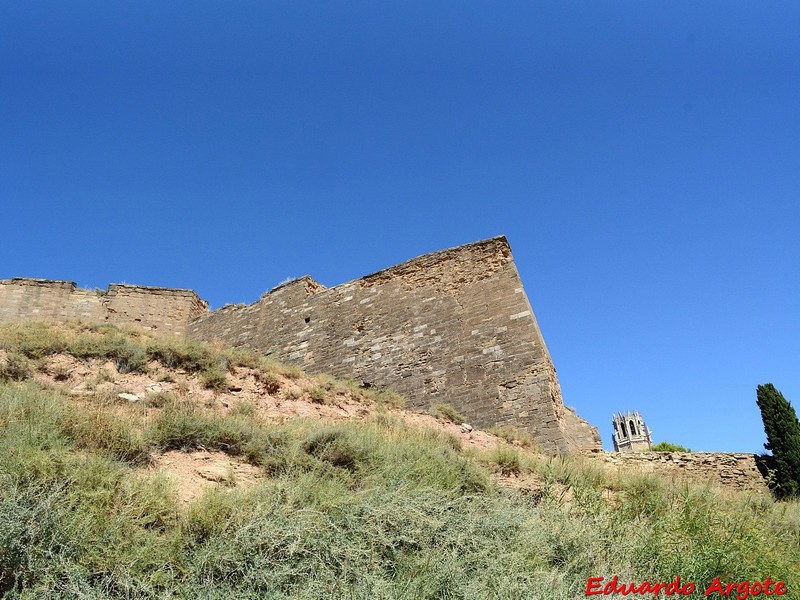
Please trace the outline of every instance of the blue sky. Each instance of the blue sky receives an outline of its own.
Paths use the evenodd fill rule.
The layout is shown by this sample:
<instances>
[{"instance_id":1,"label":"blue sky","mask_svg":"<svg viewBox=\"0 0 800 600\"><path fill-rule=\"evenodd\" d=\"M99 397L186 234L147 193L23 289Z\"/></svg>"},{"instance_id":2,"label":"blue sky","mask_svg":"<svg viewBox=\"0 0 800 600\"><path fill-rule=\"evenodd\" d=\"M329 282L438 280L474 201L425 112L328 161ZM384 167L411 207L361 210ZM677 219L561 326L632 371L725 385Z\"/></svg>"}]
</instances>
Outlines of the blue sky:
<instances>
[{"instance_id":1,"label":"blue sky","mask_svg":"<svg viewBox=\"0 0 800 600\"><path fill-rule=\"evenodd\" d=\"M0 244L0 277L25 276L72 280L87 288L122 282L192 288L214 305L251 301L285 278L308 273L327 286L335 285L427 252L505 233L558 371L566 402L597 426L609 448L611 413L636 407L659 439L701 450L761 452L764 436L755 399L755 386L769 381L800 406L800 6L795 2L330 2L5 2L0 4L0 201L4 226Z\"/></svg>"}]
</instances>

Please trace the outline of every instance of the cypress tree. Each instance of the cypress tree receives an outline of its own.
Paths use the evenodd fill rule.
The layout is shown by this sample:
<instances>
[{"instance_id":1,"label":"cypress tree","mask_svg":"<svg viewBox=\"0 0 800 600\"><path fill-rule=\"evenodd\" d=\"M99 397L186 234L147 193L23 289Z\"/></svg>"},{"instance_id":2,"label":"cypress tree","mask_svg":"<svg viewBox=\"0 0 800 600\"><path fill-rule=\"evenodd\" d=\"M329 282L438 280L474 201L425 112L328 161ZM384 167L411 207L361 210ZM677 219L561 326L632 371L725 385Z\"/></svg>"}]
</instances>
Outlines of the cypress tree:
<instances>
[{"instance_id":1,"label":"cypress tree","mask_svg":"<svg viewBox=\"0 0 800 600\"><path fill-rule=\"evenodd\" d=\"M783 497L800 495L800 422L794 409L788 400L771 384L757 386L757 403L760 408L765 431L768 442L764 445L766 449L772 452L776 465L774 485L774 490L778 496Z\"/></svg>"}]
</instances>

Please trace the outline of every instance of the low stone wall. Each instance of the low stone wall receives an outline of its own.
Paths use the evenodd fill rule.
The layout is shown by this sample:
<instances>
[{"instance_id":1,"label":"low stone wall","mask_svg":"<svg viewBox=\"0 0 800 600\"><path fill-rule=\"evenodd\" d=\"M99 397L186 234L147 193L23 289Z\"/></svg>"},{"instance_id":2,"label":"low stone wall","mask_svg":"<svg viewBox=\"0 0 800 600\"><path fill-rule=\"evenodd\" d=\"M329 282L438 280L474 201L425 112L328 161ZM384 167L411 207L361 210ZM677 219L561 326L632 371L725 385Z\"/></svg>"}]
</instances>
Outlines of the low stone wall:
<instances>
[{"instance_id":1,"label":"low stone wall","mask_svg":"<svg viewBox=\"0 0 800 600\"><path fill-rule=\"evenodd\" d=\"M765 494L769 493L764 477L759 469L759 462L762 458L757 455L744 453L662 452L618 453L601 452L590 455L608 466L623 469L635 469L642 472L655 473L668 477L692 479L698 481L715 483L729 489L761 493Z\"/></svg>"}]
</instances>

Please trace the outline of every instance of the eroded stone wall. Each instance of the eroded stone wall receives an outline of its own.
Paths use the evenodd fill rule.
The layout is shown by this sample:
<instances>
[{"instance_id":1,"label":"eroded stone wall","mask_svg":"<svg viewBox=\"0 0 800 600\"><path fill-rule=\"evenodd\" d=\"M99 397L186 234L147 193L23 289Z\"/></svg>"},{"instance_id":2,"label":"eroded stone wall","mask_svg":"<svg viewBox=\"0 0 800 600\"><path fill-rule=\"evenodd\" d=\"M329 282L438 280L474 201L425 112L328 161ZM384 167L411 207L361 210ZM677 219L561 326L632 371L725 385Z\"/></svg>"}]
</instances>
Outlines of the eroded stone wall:
<instances>
[{"instance_id":1,"label":"eroded stone wall","mask_svg":"<svg viewBox=\"0 0 800 600\"><path fill-rule=\"evenodd\" d=\"M406 396L412 408L426 408L437 402L452 402L475 426L510 425L530 431L546 452L567 452L582 448L599 448L600 440L596 430L564 406L553 365L520 280L504 236L427 255L328 290L307 276L283 285L264 295L261 300L249 306L227 307L199 317L189 325L189 337L204 340L218 339L229 345L253 347L280 360L298 363L311 373L324 372L361 381L372 386L393 388Z\"/></svg>"},{"instance_id":2,"label":"eroded stone wall","mask_svg":"<svg viewBox=\"0 0 800 600\"><path fill-rule=\"evenodd\" d=\"M512 425L532 432L545 451L560 452L601 447L597 431L563 404L557 377L504 236L418 257L410 261L328 290L307 276L278 287L250 306L232 306L208 313L206 304L191 290L111 284L106 291L79 290L72 282L16 278L0 281L0 321L81 319L118 324L134 324L163 333L205 340L218 339L231 346L250 346L283 361L298 363L311 373L327 372L375 386L395 389L407 396L411 408L427 408L437 402L452 402L475 426Z\"/></svg>"},{"instance_id":3,"label":"eroded stone wall","mask_svg":"<svg viewBox=\"0 0 800 600\"><path fill-rule=\"evenodd\" d=\"M108 290L85 290L77 288L74 282L19 278L0 280L0 322L10 322L26 320L41 320L62 321L75 319L116 324L134 324L169 335L184 336L190 320L208 311L207 305L194 291L167 288L114 284L109 285Z\"/></svg>"},{"instance_id":4,"label":"eroded stone wall","mask_svg":"<svg viewBox=\"0 0 800 600\"><path fill-rule=\"evenodd\" d=\"M768 490L765 479L758 467L758 456L744 453L664 452L614 453L603 452L591 455L609 466L658 474L667 477L691 479L702 482L712 482L729 489L750 491L767 494Z\"/></svg>"}]
</instances>

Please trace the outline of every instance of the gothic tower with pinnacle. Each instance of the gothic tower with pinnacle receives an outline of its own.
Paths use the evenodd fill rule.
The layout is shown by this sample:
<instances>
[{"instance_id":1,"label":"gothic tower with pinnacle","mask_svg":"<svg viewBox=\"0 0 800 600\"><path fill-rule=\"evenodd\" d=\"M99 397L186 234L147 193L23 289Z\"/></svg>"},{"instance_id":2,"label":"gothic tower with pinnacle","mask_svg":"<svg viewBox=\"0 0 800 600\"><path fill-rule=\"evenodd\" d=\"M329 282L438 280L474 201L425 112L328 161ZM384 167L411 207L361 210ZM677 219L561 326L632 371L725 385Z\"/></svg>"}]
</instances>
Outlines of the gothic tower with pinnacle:
<instances>
[{"instance_id":1,"label":"gothic tower with pinnacle","mask_svg":"<svg viewBox=\"0 0 800 600\"><path fill-rule=\"evenodd\" d=\"M612 418L613 426L613 436L614 448L616 452L633 452L650 450L652 448L651 433L644 422L638 411L628 411L625 413L614 414Z\"/></svg>"}]
</instances>

